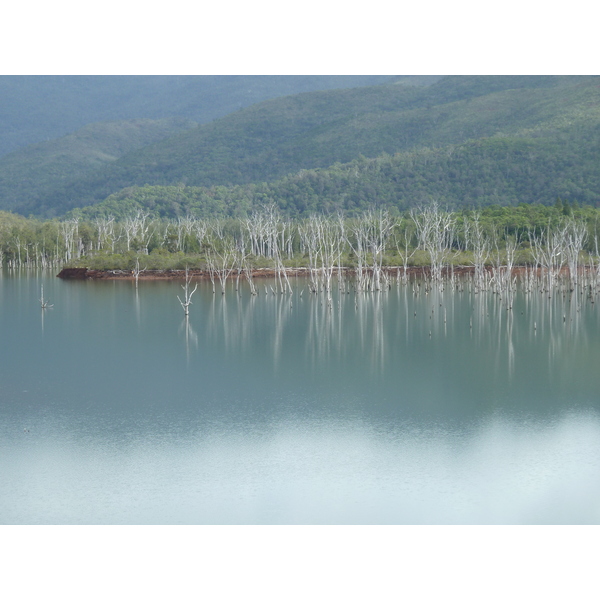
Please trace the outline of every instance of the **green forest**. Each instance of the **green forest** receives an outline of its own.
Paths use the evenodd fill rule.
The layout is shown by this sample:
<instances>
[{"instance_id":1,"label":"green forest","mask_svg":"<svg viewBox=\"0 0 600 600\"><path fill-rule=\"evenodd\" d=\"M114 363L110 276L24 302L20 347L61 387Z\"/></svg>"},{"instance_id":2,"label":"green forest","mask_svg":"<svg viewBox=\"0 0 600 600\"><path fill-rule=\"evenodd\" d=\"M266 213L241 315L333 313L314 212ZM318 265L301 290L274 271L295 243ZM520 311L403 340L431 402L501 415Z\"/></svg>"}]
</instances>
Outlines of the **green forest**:
<instances>
[{"instance_id":1,"label":"green forest","mask_svg":"<svg viewBox=\"0 0 600 600\"><path fill-rule=\"evenodd\" d=\"M436 201L453 210L481 208L492 205L517 206L522 203L554 204L558 199L596 206L600 205L600 81L599 77L460 76L413 80L401 78L370 86L314 91L270 99L236 111L208 123L196 124L188 120L145 122L144 131L132 136L132 122L116 122L95 128L94 136L86 137L87 130L0 157L0 208L31 217L92 219L101 216L130 217L141 210L157 218L197 217L244 218L266 203L275 203L286 217L304 217L314 212L356 214L372 208L385 208L395 215L426 202Z\"/></svg>"},{"instance_id":2,"label":"green forest","mask_svg":"<svg viewBox=\"0 0 600 600\"><path fill-rule=\"evenodd\" d=\"M99 203L86 208L73 210L70 214L88 218L112 215L123 217L144 209L156 217L169 218L190 215L206 218L212 215L223 217L241 217L263 204L273 202L288 216L303 216L315 212L355 214L373 208L385 208L397 214L412 207L434 200L451 209L480 208L490 205L552 204L559 198L582 204L600 205L600 174L597 161L600 154L600 135L581 136L579 143L559 147L550 141L495 138L466 143L451 149L429 149L369 159L362 157L345 164L339 163L325 169L304 170L272 182L231 186L135 186L123 189Z\"/></svg>"}]
</instances>

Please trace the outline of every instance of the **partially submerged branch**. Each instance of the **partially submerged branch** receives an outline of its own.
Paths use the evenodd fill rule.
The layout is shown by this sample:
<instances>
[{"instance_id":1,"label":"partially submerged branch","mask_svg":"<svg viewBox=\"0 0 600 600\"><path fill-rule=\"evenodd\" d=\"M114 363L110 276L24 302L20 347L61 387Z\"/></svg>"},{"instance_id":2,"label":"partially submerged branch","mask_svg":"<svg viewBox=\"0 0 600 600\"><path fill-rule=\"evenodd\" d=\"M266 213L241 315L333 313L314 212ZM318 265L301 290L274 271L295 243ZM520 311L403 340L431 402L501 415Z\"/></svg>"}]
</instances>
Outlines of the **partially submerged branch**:
<instances>
[{"instance_id":1,"label":"partially submerged branch","mask_svg":"<svg viewBox=\"0 0 600 600\"><path fill-rule=\"evenodd\" d=\"M184 313L187 317L189 314L189 307L192 303L191 299L198 286L197 281L193 290L190 291L191 276L189 274L189 270L187 266L186 268L185 285L181 286L184 291L184 302L177 296L178 299L184 311Z\"/></svg>"}]
</instances>

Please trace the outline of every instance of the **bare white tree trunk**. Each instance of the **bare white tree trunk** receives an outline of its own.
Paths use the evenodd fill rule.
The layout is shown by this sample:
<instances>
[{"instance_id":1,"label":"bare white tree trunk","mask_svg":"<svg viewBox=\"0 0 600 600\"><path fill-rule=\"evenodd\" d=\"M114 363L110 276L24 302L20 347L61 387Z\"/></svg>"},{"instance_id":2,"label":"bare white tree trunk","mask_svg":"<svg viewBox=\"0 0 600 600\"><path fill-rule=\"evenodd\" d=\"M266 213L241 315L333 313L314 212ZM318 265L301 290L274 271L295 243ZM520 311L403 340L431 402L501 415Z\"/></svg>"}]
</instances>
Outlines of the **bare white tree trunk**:
<instances>
[{"instance_id":1,"label":"bare white tree trunk","mask_svg":"<svg viewBox=\"0 0 600 600\"><path fill-rule=\"evenodd\" d=\"M420 246L429 254L431 266L431 278L433 282L438 283L442 282L442 273L444 265L452 253L455 219L452 214L441 210L436 202L432 202L429 206L425 206L418 210L412 210L411 215L416 227Z\"/></svg>"},{"instance_id":2,"label":"bare white tree trunk","mask_svg":"<svg viewBox=\"0 0 600 600\"><path fill-rule=\"evenodd\" d=\"M40 302L41 308L44 309L53 307L53 304L50 304L49 301L44 298L43 285L42 283L41 288L41 296L39 300Z\"/></svg>"},{"instance_id":3,"label":"bare white tree trunk","mask_svg":"<svg viewBox=\"0 0 600 600\"><path fill-rule=\"evenodd\" d=\"M189 307L192 303L191 299L194 293L197 289L198 284L196 283L194 289L190 291L191 276L189 274L189 270L186 266L185 275L185 285L181 286L184 291L184 298L183 302L177 295L177 297L184 311L186 318L189 314Z\"/></svg>"}]
</instances>

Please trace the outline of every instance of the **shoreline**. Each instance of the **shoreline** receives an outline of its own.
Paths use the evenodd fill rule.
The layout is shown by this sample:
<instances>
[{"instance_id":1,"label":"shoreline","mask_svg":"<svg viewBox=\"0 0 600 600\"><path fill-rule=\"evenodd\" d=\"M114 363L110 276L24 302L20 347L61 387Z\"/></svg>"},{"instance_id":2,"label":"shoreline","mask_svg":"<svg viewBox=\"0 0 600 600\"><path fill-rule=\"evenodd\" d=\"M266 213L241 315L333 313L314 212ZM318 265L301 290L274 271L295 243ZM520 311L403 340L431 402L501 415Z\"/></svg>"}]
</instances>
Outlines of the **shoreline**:
<instances>
[{"instance_id":1,"label":"shoreline","mask_svg":"<svg viewBox=\"0 0 600 600\"><path fill-rule=\"evenodd\" d=\"M83 280L87 279L102 280L116 280L120 279L135 280L135 274L133 270L106 269L102 270L89 269L85 268L65 268L60 271L57 276L62 279L73 280ZM185 280L186 274L186 270L165 269L167 270L144 270L139 272L138 279L151 280ZM277 276L277 271L270 268L252 269L252 278L268 278ZM205 269L188 269L189 276L193 279L210 279L210 272ZM300 267L302 268L287 268L285 272L289 275L297 275L308 276L309 268ZM234 275L233 271L230 276Z\"/></svg>"},{"instance_id":2,"label":"shoreline","mask_svg":"<svg viewBox=\"0 0 600 600\"><path fill-rule=\"evenodd\" d=\"M97 270L84 268L63 268L56 277L66 280L136 280L135 272L131 270ZM139 272L138 280L185 280L186 270L169 270L145 270ZM443 274L448 276L453 272L455 276L475 274L475 267L471 265L461 265L452 267L444 267ZM277 277L277 270L270 268L258 268L252 270L252 278L256 279ZM406 273L409 277L426 275L430 274L430 266L412 266L406 268ZM310 273L309 267L288 267L286 271L287 276L299 277L308 277ZM210 280L211 276L209 271L204 269L190 269L188 273L192 279L201 280ZM404 266L390 266L380 269L389 276L395 277L400 273L404 273ZM512 274L517 275L522 273L526 270L530 271L535 270L540 273L542 269L530 266L512 266ZM355 276L355 269L350 267L343 267L339 269L346 275ZM492 273L493 269L491 266L486 266L485 271ZM569 271L567 267L563 267L560 273ZM581 270L589 270L589 266L582 266ZM237 277L237 272L232 272L230 277ZM336 267L333 274L337 274L338 268ZM373 272L369 267L366 272Z\"/></svg>"}]
</instances>

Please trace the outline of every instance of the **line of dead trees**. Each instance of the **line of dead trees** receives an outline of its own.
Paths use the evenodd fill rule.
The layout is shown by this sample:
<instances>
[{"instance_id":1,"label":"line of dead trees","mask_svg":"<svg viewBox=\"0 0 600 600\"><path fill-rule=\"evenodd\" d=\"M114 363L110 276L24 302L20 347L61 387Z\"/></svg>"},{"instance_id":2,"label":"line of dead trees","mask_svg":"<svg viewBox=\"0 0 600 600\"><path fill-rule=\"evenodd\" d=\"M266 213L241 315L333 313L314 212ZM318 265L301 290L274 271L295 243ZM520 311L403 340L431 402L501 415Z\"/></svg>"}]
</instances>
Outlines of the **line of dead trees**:
<instances>
[{"instance_id":1,"label":"line of dead trees","mask_svg":"<svg viewBox=\"0 0 600 600\"><path fill-rule=\"evenodd\" d=\"M59 221L36 222L35 227L25 219L23 227L0 225L0 262L10 268L56 268L94 256L134 255L136 273L144 269L144 257L156 251L196 258L208 272L215 292L225 293L227 282L234 278L236 289L243 278L255 296L259 292L252 275L257 266L267 266L276 273L272 293L293 294L289 266L303 267L307 271L309 293L324 293L330 303L332 289L336 284L340 291L379 292L390 288L394 273L396 282L408 284L410 266L420 265L429 285L454 285L454 268L458 261L472 268L471 276L475 293L490 290L503 294L515 289L517 264L527 265L520 269L527 290L537 289L549 293L560 283L572 291L584 285L596 289L600 278L599 234L586 223L571 216L537 229L520 230L510 234L482 222L480 213L474 212L467 216L445 210L436 201L410 211L402 216L392 216L387 210L373 210L355 217L315 215L294 221L284 218L275 205L264 206L247 218L235 220L201 219L191 216L168 220L154 218L142 211L120 221L109 215L89 222L76 218Z\"/></svg>"}]
</instances>

